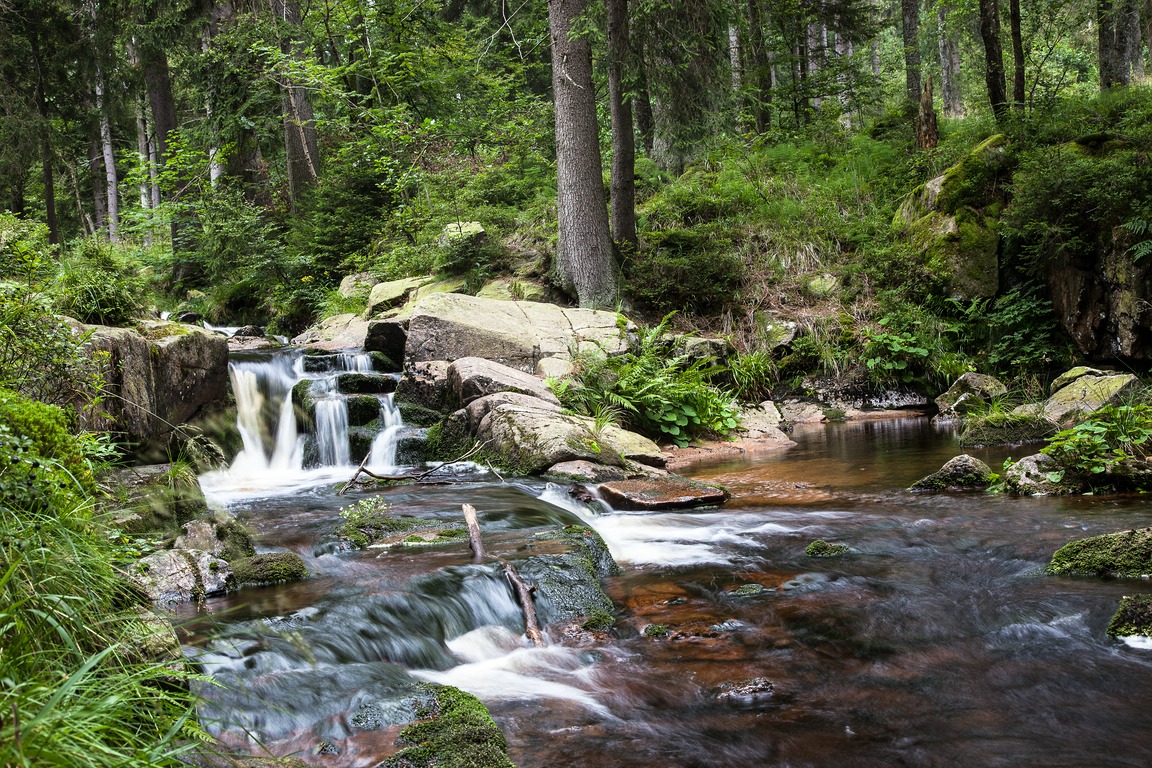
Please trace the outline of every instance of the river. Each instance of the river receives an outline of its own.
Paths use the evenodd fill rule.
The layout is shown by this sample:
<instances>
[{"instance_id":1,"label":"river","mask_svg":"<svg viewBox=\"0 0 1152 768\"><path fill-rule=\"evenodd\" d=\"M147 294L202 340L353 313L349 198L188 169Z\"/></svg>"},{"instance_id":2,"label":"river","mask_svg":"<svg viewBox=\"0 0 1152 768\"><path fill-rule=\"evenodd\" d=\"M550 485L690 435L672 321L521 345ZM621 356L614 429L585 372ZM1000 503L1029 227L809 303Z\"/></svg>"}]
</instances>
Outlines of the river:
<instances>
[{"instance_id":1,"label":"river","mask_svg":"<svg viewBox=\"0 0 1152 768\"><path fill-rule=\"evenodd\" d=\"M544 648L524 647L519 609L495 567L472 565L467 545L348 552L331 541L342 507L363 496L336 497L332 483L352 467L287 473L293 482L276 487L269 472L254 486L207 482L217 501L252 528L261 551L292 550L303 556L313 577L296 584L254 589L207 601L208 616L187 611L180 619L189 651L221 685L204 687L203 718L228 742L259 752L258 742L277 755L295 754L316 765L372 766L390 751L398 728L368 728L350 713L379 710L391 685L414 678L459 686L483 699L508 738L512 760L522 768L562 766L1144 766L1151 765L1152 653L1110 640L1104 630L1121 595L1150 590L1145 582L1046 577L1039 572L1055 549L1074 538L1152 524L1152 506L1139 497L1013 498L984 494L912 494L902 490L960 452L953 432L920 418L796 427L794 447L775 453L694 466L687 475L726 485L734 498L720 509L656 514L607 513L574 500L560 486L481 473L459 475L452 484L395 487L382 492L398 513L457 519L462 502L478 508L489 549L513 556L528 531L556 523L584 522L599 532L624 570L605 584L620 612L614 637ZM849 555L811 559L803 551L816 538L849 545ZM996 469L1011 451L976 452Z\"/></svg>"}]
</instances>

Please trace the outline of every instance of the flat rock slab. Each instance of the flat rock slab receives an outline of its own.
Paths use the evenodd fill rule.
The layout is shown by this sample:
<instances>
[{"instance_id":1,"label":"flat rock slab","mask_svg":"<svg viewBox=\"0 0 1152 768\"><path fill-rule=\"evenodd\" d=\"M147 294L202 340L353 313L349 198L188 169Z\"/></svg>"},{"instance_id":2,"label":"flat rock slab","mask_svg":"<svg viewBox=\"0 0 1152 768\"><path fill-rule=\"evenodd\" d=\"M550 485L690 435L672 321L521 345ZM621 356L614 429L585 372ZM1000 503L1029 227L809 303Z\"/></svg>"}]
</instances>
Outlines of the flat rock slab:
<instances>
[{"instance_id":1,"label":"flat rock slab","mask_svg":"<svg viewBox=\"0 0 1152 768\"><path fill-rule=\"evenodd\" d=\"M726 491L718 487L678 477L665 477L609 482L600 486L601 495L617 510L657 511L719 505L730 497Z\"/></svg>"},{"instance_id":2,"label":"flat rock slab","mask_svg":"<svg viewBox=\"0 0 1152 768\"><path fill-rule=\"evenodd\" d=\"M427 296L416 305L409 323L406 357L407 361L452 360L474 356L497 362L528 373L535 372L537 363L545 357L569 358L574 351L602 348L610 355L627 350L629 332L635 328L627 322L622 330L617 313L596 310L569 308L534 302L492 300L458 294L441 293Z\"/></svg>"},{"instance_id":3,"label":"flat rock slab","mask_svg":"<svg viewBox=\"0 0 1152 768\"><path fill-rule=\"evenodd\" d=\"M559 401L541 380L532 375L508 366L478 357L465 357L455 361L448 367L448 388L454 403L462 407L480 398L502 392L516 392L558 405Z\"/></svg>"},{"instance_id":4,"label":"flat rock slab","mask_svg":"<svg viewBox=\"0 0 1152 768\"><path fill-rule=\"evenodd\" d=\"M334 350L364 347L368 329L368 322L356 314L342 314L329 317L292 339L292 345L325 350Z\"/></svg>"}]
</instances>

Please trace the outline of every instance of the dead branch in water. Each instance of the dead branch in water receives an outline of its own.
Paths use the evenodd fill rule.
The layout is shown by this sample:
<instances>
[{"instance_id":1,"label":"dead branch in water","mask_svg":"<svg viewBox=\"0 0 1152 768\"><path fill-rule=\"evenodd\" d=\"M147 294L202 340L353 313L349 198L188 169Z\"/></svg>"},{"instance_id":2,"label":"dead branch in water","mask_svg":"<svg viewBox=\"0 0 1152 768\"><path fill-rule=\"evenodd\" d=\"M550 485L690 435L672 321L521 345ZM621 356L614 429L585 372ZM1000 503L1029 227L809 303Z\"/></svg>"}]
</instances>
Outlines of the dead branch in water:
<instances>
[{"instance_id":1,"label":"dead branch in water","mask_svg":"<svg viewBox=\"0 0 1152 768\"><path fill-rule=\"evenodd\" d=\"M463 504L462 507L469 534L469 539L470 545L473 555L474 562L480 563L485 559L485 551L481 536L476 509L472 506L468 504Z\"/></svg>"},{"instance_id":2,"label":"dead branch in water","mask_svg":"<svg viewBox=\"0 0 1152 768\"><path fill-rule=\"evenodd\" d=\"M347 483L336 494L341 497L351 486L357 483L360 476L365 475L378 480L422 480L445 467L462 462L474 455L487 445L487 440L483 443L476 443L465 453L451 461L440 464L422 473L399 475L383 475L372 472L365 467L371 453L367 454L356 471Z\"/></svg>"},{"instance_id":3,"label":"dead branch in water","mask_svg":"<svg viewBox=\"0 0 1152 768\"><path fill-rule=\"evenodd\" d=\"M523 580L513 565L506 561L502 561L506 575L513 587L524 614L526 627L526 635L532 644L539 647L547 644L539 628L538 619L532 596L535 587L529 587Z\"/></svg>"}]
</instances>

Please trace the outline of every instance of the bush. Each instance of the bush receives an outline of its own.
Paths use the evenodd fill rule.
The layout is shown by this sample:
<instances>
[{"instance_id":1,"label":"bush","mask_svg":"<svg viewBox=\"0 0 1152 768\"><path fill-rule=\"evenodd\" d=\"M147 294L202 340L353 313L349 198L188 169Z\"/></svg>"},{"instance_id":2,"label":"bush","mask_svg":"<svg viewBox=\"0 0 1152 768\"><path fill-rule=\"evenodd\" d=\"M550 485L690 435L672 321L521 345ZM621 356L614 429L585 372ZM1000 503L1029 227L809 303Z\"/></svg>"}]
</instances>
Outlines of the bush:
<instances>
[{"instance_id":1,"label":"bush","mask_svg":"<svg viewBox=\"0 0 1152 768\"><path fill-rule=\"evenodd\" d=\"M1070 429L1061 431L1052 437L1042 452L1051 456L1064 468L1089 479L1107 477L1109 483L1128 484L1133 460L1144 461L1152 451L1152 404L1106 406L1087 420Z\"/></svg>"},{"instance_id":2,"label":"bush","mask_svg":"<svg viewBox=\"0 0 1152 768\"><path fill-rule=\"evenodd\" d=\"M706 230L669 229L644 233L645 246L626 262L624 271L628 292L641 302L660 312L680 310L702 312L714 309L732 301L743 280L744 266L742 258L732 250L729 241Z\"/></svg>"},{"instance_id":3,"label":"bush","mask_svg":"<svg viewBox=\"0 0 1152 768\"><path fill-rule=\"evenodd\" d=\"M93 238L87 238L76 243L62 262L62 270L57 280L55 304L58 311L87 323L110 325L125 325L141 313L144 304L145 282L141 276L143 268L140 262L115 246Z\"/></svg>"}]
</instances>

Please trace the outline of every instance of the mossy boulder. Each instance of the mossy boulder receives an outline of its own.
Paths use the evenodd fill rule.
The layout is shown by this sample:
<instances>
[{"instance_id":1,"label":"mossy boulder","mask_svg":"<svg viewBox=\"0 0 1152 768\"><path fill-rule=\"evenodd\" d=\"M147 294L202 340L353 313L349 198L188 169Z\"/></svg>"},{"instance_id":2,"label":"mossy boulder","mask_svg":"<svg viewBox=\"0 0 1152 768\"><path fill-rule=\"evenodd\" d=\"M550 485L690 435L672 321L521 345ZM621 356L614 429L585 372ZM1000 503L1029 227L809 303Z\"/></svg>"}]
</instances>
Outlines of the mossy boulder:
<instances>
[{"instance_id":1,"label":"mossy boulder","mask_svg":"<svg viewBox=\"0 0 1152 768\"><path fill-rule=\"evenodd\" d=\"M356 395L346 398L346 404L349 426L366 426L380 417L380 400L372 395Z\"/></svg>"},{"instance_id":2,"label":"mossy boulder","mask_svg":"<svg viewBox=\"0 0 1152 768\"><path fill-rule=\"evenodd\" d=\"M1130 637L1135 636L1152 637L1152 595L1146 594L1123 596L1117 610L1106 629L1108 635L1114 637Z\"/></svg>"},{"instance_id":3,"label":"mossy boulder","mask_svg":"<svg viewBox=\"0 0 1152 768\"><path fill-rule=\"evenodd\" d=\"M815 540L806 547L805 552L805 556L816 558L829 558L841 556L847 554L851 551L848 546L841 544L836 544L830 543L824 540Z\"/></svg>"},{"instance_id":4,"label":"mossy boulder","mask_svg":"<svg viewBox=\"0 0 1152 768\"><path fill-rule=\"evenodd\" d=\"M418 713L422 719L402 730L396 743L404 748L382 763L385 768L514 768L507 751L507 742L486 708L476 697L453 687L427 684L425 688L431 695L431 701Z\"/></svg>"},{"instance_id":5,"label":"mossy boulder","mask_svg":"<svg viewBox=\"0 0 1152 768\"><path fill-rule=\"evenodd\" d=\"M951 459L943 465L940 470L914 483L908 490L916 491L981 490L987 488L993 480L993 473L987 464L967 454L962 454Z\"/></svg>"},{"instance_id":6,"label":"mossy boulder","mask_svg":"<svg viewBox=\"0 0 1152 768\"><path fill-rule=\"evenodd\" d=\"M966 448L996 445L1012 445L1040 441L1058 432L1058 427L1043 416L1043 406L1037 404L1028 406L1020 406L1009 412L992 413L967 418L959 438L960 446Z\"/></svg>"},{"instance_id":7,"label":"mossy boulder","mask_svg":"<svg viewBox=\"0 0 1152 768\"><path fill-rule=\"evenodd\" d=\"M230 515L222 511L216 513L214 518L197 520L188 523L183 526L183 533L175 541L174 548L183 549L202 550L230 562L239 559L252 556L255 552L250 534L246 528Z\"/></svg>"},{"instance_id":8,"label":"mossy boulder","mask_svg":"<svg viewBox=\"0 0 1152 768\"><path fill-rule=\"evenodd\" d=\"M987 404L996 398L1005 396L1008 390L1004 384L994 377L973 372L967 372L958 378L946 392L936 398L935 402L939 410L939 417L945 419L966 415L974 409Z\"/></svg>"},{"instance_id":9,"label":"mossy boulder","mask_svg":"<svg viewBox=\"0 0 1152 768\"><path fill-rule=\"evenodd\" d=\"M1004 490L1009 493L1019 495L1060 495L1077 494L1083 492L1087 487L1081 478L1065 470L1057 461L1047 454L1040 453L1024 457L1004 470L1002 479Z\"/></svg>"},{"instance_id":10,"label":"mossy boulder","mask_svg":"<svg viewBox=\"0 0 1152 768\"><path fill-rule=\"evenodd\" d=\"M1045 572L1054 575L1082 575L1119 578L1140 578L1152 575L1152 528L1142 528L1079 539L1066 544L1054 553Z\"/></svg>"},{"instance_id":11,"label":"mossy boulder","mask_svg":"<svg viewBox=\"0 0 1152 768\"><path fill-rule=\"evenodd\" d=\"M388 394L394 392L397 388L397 381L395 377L377 373L350 372L339 374L337 378L337 389L342 394L354 395L369 394Z\"/></svg>"},{"instance_id":12,"label":"mossy boulder","mask_svg":"<svg viewBox=\"0 0 1152 768\"><path fill-rule=\"evenodd\" d=\"M303 561L298 554L291 552L277 552L279 553L260 554L230 562L237 584L242 585L257 585L283 583L305 579L309 574Z\"/></svg>"},{"instance_id":13,"label":"mossy boulder","mask_svg":"<svg viewBox=\"0 0 1152 768\"><path fill-rule=\"evenodd\" d=\"M414 277L379 283L373 285L368 295L367 304L363 317L370 318L385 311L396 308L405 303L416 290L434 280L433 276Z\"/></svg>"},{"instance_id":14,"label":"mossy boulder","mask_svg":"<svg viewBox=\"0 0 1152 768\"><path fill-rule=\"evenodd\" d=\"M296 383L293 387L291 397L300 429L306 432L314 431L315 425L316 398L313 392L313 380L305 379Z\"/></svg>"},{"instance_id":15,"label":"mossy boulder","mask_svg":"<svg viewBox=\"0 0 1152 768\"><path fill-rule=\"evenodd\" d=\"M1068 384L1055 391L1044 404L1043 413L1045 418L1063 428L1069 428L1083 421L1105 406L1122 404L1124 400L1144 387L1138 378L1132 374L1097 375L1086 374L1076 377Z\"/></svg>"},{"instance_id":16,"label":"mossy boulder","mask_svg":"<svg viewBox=\"0 0 1152 768\"><path fill-rule=\"evenodd\" d=\"M515 564L523 580L537 588L535 599L541 623L546 624L568 620L584 621L595 616L612 615L615 609L611 600L603 590L599 579L619 574L620 570L600 536L589 527L573 525L537 534L532 544L533 549L548 548L558 550L554 553L532 555Z\"/></svg>"}]
</instances>

